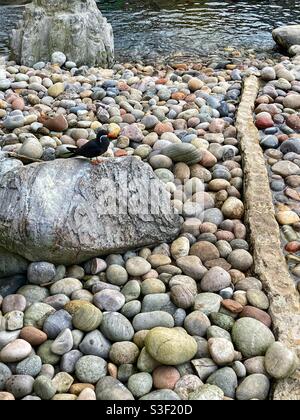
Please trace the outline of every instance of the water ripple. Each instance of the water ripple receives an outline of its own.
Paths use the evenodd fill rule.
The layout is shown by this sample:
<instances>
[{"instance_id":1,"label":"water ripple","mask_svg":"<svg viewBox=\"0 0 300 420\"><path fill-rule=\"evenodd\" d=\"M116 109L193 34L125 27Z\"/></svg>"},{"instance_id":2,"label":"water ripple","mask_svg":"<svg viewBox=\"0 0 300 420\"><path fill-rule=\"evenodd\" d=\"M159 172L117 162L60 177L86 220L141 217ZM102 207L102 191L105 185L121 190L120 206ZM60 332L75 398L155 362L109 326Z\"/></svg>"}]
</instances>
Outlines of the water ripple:
<instances>
[{"instance_id":1,"label":"water ripple","mask_svg":"<svg viewBox=\"0 0 300 420\"><path fill-rule=\"evenodd\" d=\"M116 55L119 60L153 59L159 56L165 58L180 54L193 59L210 52L216 53L216 48L223 48L229 46L252 48L261 51L272 49L274 45L271 34L273 28L281 25L300 23L300 1L264 0L260 1L250 0L201 1L196 0L102 0L99 3L102 12L113 25L115 35ZM0 7L0 53L7 53L8 34L15 25L21 13L21 8Z\"/></svg>"}]
</instances>

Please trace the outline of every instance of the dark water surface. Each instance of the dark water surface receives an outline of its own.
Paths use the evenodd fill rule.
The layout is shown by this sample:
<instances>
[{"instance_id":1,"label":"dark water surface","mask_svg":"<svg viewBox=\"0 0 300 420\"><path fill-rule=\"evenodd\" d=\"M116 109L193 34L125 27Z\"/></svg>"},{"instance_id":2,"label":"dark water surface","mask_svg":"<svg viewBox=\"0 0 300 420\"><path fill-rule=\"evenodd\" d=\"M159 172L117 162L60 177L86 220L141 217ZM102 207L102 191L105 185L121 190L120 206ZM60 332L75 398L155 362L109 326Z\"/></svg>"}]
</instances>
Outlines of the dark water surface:
<instances>
[{"instance_id":1,"label":"dark water surface","mask_svg":"<svg viewBox=\"0 0 300 420\"><path fill-rule=\"evenodd\" d=\"M274 46L271 34L272 29L280 25L300 23L300 1L281 1L227 0L223 1L199 0L100 0L99 5L103 13L113 25L115 36L116 58L121 61L140 60L173 59L195 58L209 54L215 54L229 46L248 49L252 48L258 51L270 51ZM22 12L22 7L8 7L0 6L0 53L7 53L8 36L12 27L14 27Z\"/></svg>"}]
</instances>

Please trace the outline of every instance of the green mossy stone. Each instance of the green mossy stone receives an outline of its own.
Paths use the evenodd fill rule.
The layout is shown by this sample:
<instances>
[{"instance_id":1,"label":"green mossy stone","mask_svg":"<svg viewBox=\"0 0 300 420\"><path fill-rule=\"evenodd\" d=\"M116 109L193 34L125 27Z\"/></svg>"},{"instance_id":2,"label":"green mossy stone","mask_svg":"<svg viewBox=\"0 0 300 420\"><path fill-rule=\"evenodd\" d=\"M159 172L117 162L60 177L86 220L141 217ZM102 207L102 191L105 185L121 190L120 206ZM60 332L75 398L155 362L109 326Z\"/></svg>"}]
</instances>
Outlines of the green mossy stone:
<instances>
[{"instance_id":1,"label":"green mossy stone","mask_svg":"<svg viewBox=\"0 0 300 420\"><path fill-rule=\"evenodd\" d=\"M58 364L60 360L60 356L59 356L55 354L51 351L51 347L54 341L52 340L48 340L42 344L39 348L37 352L37 354L41 359L43 363L44 364L48 364L54 366Z\"/></svg>"},{"instance_id":2,"label":"green mossy stone","mask_svg":"<svg viewBox=\"0 0 300 420\"><path fill-rule=\"evenodd\" d=\"M215 325L227 331L231 331L235 323L235 321L232 317L218 312L217 314L216 312L210 314L210 319L213 325Z\"/></svg>"},{"instance_id":3,"label":"green mossy stone","mask_svg":"<svg viewBox=\"0 0 300 420\"><path fill-rule=\"evenodd\" d=\"M238 351L242 353L244 357L249 358L257 356L264 356L269 348L275 341L274 335L269 328L259 321L252 318L245 317L237 321L233 327L232 332L232 338L235 345Z\"/></svg>"},{"instance_id":4,"label":"green mossy stone","mask_svg":"<svg viewBox=\"0 0 300 420\"><path fill-rule=\"evenodd\" d=\"M187 334L183 329L175 328L170 328L158 327L151 330L148 334L145 340L145 346L147 351L154 359L163 364L168 365L179 365L191 360L195 355L197 351L197 344L194 338Z\"/></svg>"},{"instance_id":5,"label":"green mossy stone","mask_svg":"<svg viewBox=\"0 0 300 420\"><path fill-rule=\"evenodd\" d=\"M190 165L198 163L201 159L202 155L201 151L191 144L187 143L183 143L179 144L173 144L164 148L161 152L161 154L169 157L175 162L182 162L186 163Z\"/></svg>"}]
</instances>

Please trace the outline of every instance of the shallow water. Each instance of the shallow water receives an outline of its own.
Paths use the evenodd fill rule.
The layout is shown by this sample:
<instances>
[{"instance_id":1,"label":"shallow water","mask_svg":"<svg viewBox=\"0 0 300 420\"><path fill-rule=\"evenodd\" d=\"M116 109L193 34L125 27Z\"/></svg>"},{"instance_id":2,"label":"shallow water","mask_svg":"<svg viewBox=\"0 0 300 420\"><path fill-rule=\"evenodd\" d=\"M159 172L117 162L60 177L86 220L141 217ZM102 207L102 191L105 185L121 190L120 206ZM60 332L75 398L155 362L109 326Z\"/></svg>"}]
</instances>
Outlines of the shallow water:
<instances>
[{"instance_id":1,"label":"shallow water","mask_svg":"<svg viewBox=\"0 0 300 420\"><path fill-rule=\"evenodd\" d=\"M100 0L99 4L103 13L113 25L115 35L116 57L119 61L169 59L196 59L202 56L215 53L229 46L240 48L253 48L260 52L273 50L274 44L271 34L273 28L282 25L300 23L300 1L280 1L227 0L223 1L171 0ZM0 9L0 53L7 53L8 34L15 25L23 9L19 7L1 7Z\"/></svg>"}]
</instances>

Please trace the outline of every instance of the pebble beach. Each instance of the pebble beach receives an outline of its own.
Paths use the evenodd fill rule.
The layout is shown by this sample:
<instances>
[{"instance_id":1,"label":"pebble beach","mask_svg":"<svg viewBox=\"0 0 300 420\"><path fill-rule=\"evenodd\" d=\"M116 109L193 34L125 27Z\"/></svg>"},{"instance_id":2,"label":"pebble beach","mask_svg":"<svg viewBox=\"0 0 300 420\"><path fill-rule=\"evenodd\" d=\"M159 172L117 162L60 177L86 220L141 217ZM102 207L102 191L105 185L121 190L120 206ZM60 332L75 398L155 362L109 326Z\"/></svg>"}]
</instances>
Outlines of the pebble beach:
<instances>
[{"instance_id":1,"label":"pebble beach","mask_svg":"<svg viewBox=\"0 0 300 420\"><path fill-rule=\"evenodd\" d=\"M257 106L255 110L255 117L256 125L260 131L261 145L265 152L266 161L270 176L270 185L273 195L277 216L277 220L281 227L282 241L287 260L292 274L298 283L299 279L299 188L299 139L300 122L298 110L299 106L299 57L295 56L285 60L273 68L268 67L263 70L262 77L265 83L261 90L257 99ZM297 47L293 47L292 53L297 54Z\"/></svg>"},{"instance_id":2,"label":"pebble beach","mask_svg":"<svg viewBox=\"0 0 300 420\"><path fill-rule=\"evenodd\" d=\"M96 131L102 127L117 136L103 159L132 156L149 164L169 193L175 211L180 215L181 232L174 242L94 259L80 265L56 266L46 261L30 263L25 277L15 276L8 287L0 287L0 400L268 400L273 381L289 377L297 368L298 361L295 353L276 340L268 310L270 301L261 281L253 273L253 257L244 220L245 208L243 198L243 166L235 122L244 78L252 74L261 77L262 85L254 113L255 124L260 131L277 217L282 233L282 246L296 283L300 280L300 142L298 138L300 129L300 60L285 57L258 59L251 54L243 58L238 51L232 49L227 52L232 62L163 65L117 64L110 70L84 67L79 68L60 52L53 54L51 63L38 63L30 68L6 61L0 68L0 153L20 155L24 163L64 159L68 147L79 147L96 137Z\"/></svg>"}]
</instances>

